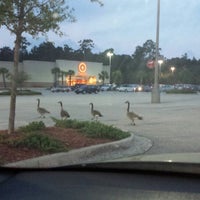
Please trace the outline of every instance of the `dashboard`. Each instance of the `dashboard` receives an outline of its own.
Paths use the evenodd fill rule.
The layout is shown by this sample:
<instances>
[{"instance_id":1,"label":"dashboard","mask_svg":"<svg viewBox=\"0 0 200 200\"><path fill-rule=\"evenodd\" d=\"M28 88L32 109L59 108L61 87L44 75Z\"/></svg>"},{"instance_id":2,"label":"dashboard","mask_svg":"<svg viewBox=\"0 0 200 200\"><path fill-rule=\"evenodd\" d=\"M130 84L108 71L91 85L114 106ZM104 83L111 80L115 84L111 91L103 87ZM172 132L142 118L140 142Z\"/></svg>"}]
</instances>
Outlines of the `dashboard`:
<instances>
[{"instance_id":1,"label":"dashboard","mask_svg":"<svg viewBox=\"0 0 200 200\"><path fill-rule=\"evenodd\" d=\"M0 195L2 200L7 199L20 199L18 200L26 199L35 200L40 199L44 200L59 199L59 200L66 199L80 200L81 199L92 200L105 199L103 200L110 199L116 200L120 199L150 199L154 200L157 199L162 200L166 199L181 200L188 199L200 199L200 176L197 174L195 175L191 173L182 173L150 171L146 170L119 169L107 167L103 169L101 168L85 166L81 168L72 168L40 169L12 169L2 168L0 172Z\"/></svg>"}]
</instances>

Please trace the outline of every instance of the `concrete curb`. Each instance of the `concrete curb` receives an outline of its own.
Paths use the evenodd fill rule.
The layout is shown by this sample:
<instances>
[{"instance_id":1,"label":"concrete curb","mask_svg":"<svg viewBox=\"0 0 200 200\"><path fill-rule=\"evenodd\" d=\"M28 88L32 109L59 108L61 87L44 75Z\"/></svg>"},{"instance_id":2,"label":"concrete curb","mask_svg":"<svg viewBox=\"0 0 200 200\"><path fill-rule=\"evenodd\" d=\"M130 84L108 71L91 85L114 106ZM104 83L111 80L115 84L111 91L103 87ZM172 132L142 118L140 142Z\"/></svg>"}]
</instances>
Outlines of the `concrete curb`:
<instances>
[{"instance_id":1,"label":"concrete curb","mask_svg":"<svg viewBox=\"0 0 200 200\"><path fill-rule=\"evenodd\" d=\"M38 168L45 167L55 167L69 165L84 163L93 162L98 162L130 156L141 154L145 152L152 147L152 143L149 139L131 134L131 136L127 138L117 141L109 143L96 145L79 149L69 151L69 152L58 153L39 157L13 163L11 163L4 166L8 167L34 167Z\"/></svg>"}]
</instances>

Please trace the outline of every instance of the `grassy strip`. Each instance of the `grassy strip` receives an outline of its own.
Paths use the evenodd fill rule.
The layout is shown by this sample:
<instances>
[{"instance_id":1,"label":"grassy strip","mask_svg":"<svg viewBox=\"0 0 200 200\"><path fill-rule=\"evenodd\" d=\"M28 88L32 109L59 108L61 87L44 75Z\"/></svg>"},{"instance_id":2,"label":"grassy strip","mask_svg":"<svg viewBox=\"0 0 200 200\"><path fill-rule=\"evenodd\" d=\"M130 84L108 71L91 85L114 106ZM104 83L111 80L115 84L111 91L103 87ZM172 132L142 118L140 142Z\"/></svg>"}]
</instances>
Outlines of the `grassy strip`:
<instances>
[{"instance_id":1,"label":"grassy strip","mask_svg":"<svg viewBox=\"0 0 200 200\"><path fill-rule=\"evenodd\" d=\"M30 90L17 90L17 95L23 96L26 95L40 95L43 93L39 92ZM2 91L1 90L0 95L4 96L2 95L10 95L10 91L8 90L6 91Z\"/></svg>"},{"instance_id":2,"label":"grassy strip","mask_svg":"<svg viewBox=\"0 0 200 200\"><path fill-rule=\"evenodd\" d=\"M69 128L79 129L81 132L89 137L95 138L99 138L110 139L119 140L127 137L130 136L130 133L126 132L112 126L110 126L103 124L99 122L80 121L74 120L59 120L55 118L52 118L52 119L55 123L55 125L56 127Z\"/></svg>"},{"instance_id":3,"label":"grassy strip","mask_svg":"<svg viewBox=\"0 0 200 200\"><path fill-rule=\"evenodd\" d=\"M183 89L179 90L177 89L173 89L165 92L168 94L195 94L198 92L190 89Z\"/></svg>"}]
</instances>

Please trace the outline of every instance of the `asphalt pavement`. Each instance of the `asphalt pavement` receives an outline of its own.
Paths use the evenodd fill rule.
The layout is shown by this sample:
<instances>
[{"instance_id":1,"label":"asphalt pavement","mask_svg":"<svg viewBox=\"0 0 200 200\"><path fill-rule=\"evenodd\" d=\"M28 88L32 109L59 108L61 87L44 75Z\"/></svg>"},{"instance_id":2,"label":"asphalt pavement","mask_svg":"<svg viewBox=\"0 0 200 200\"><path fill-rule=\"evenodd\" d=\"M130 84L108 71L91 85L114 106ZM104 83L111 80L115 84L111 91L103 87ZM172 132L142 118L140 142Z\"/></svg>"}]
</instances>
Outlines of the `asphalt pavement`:
<instances>
[{"instance_id":1,"label":"asphalt pavement","mask_svg":"<svg viewBox=\"0 0 200 200\"><path fill-rule=\"evenodd\" d=\"M34 121L41 120L37 111L37 103L36 99L40 97L41 103L41 107L44 107L51 112L46 118L42 119L47 126L54 125L50 117L60 117L59 114L60 108L57 102L61 100L65 109L70 113L72 119L83 120L91 120L91 117L89 103L94 102L94 108L101 111L103 115L103 117L99 119L102 123L115 126L123 130L131 132L137 137L146 138L145 142L149 141L153 144L151 149L149 145L148 151L143 151L143 153L148 154L173 153L186 152L200 152L200 147L199 143L200 139L200 94L169 94L161 93L161 103L157 104L151 104L151 93L137 92L139 93L125 92L101 92L98 94L92 94L78 95L72 92L68 93L51 93L50 91L42 89L37 89L42 91L43 95L41 96L21 96L17 97L16 122L16 127L28 124L29 122ZM9 104L9 97L4 97L0 96L0 129L7 129L8 124ZM132 110L143 117L143 120L137 120L135 126L132 126L126 115L127 104L123 103L127 100L130 100Z\"/></svg>"}]
</instances>

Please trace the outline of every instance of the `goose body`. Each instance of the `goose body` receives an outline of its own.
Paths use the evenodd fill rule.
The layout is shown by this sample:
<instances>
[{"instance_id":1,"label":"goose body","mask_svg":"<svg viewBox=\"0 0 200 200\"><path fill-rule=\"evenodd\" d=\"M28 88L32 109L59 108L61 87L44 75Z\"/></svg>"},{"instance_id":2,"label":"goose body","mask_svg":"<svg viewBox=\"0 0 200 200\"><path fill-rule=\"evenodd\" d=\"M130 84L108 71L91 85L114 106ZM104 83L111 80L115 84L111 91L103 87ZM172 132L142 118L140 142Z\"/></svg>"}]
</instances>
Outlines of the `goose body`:
<instances>
[{"instance_id":1,"label":"goose body","mask_svg":"<svg viewBox=\"0 0 200 200\"><path fill-rule=\"evenodd\" d=\"M63 109L63 105L61 101L57 102L60 103L61 108L60 113L60 115L62 119L66 119L70 117L69 113L65 110Z\"/></svg>"},{"instance_id":2,"label":"goose body","mask_svg":"<svg viewBox=\"0 0 200 200\"><path fill-rule=\"evenodd\" d=\"M45 118L45 114L50 113L49 111L44 108L40 107L40 99L37 99L38 103L37 105L37 109L38 113L42 116L39 117Z\"/></svg>"},{"instance_id":3,"label":"goose body","mask_svg":"<svg viewBox=\"0 0 200 200\"><path fill-rule=\"evenodd\" d=\"M124 102L128 104L127 109L127 117L131 120L133 125L135 125L135 119L137 119L142 120L143 118L135 113L134 112L130 112L130 102L128 101Z\"/></svg>"},{"instance_id":4,"label":"goose body","mask_svg":"<svg viewBox=\"0 0 200 200\"><path fill-rule=\"evenodd\" d=\"M88 104L91 106L91 114L93 117L91 118L93 119L91 120L96 119L97 121L98 117L102 117L103 115L99 112L101 111L95 110L94 109L93 103Z\"/></svg>"}]
</instances>

